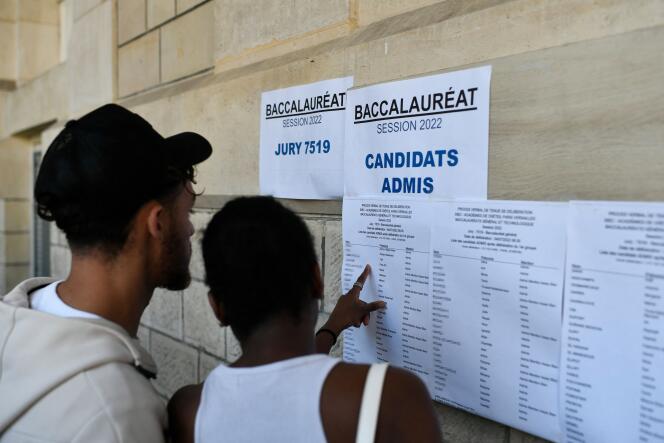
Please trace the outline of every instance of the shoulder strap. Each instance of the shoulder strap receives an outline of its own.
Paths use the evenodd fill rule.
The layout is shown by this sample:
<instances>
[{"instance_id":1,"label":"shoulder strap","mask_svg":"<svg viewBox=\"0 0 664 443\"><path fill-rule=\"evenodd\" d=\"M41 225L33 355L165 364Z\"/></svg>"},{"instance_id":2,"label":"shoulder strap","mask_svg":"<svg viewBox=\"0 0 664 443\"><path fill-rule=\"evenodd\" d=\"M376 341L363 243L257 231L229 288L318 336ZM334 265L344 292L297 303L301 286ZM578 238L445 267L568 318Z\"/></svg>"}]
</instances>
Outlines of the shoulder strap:
<instances>
[{"instance_id":1,"label":"shoulder strap","mask_svg":"<svg viewBox=\"0 0 664 443\"><path fill-rule=\"evenodd\" d=\"M385 363L371 365L366 378L360 410L356 439L356 443L369 443L374 442L379 410L381 400L384 381L388 365Z\"/></svg>"}]
</instances>

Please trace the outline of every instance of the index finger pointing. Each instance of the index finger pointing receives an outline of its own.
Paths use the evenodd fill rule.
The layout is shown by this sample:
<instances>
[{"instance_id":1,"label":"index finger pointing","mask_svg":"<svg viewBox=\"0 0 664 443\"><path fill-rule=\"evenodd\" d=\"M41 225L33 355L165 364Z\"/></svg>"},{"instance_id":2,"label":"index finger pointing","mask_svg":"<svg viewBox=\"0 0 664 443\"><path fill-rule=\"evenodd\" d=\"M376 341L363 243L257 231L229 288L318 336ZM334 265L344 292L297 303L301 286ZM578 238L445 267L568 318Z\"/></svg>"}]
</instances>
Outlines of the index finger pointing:
<instances>
[{"instance_id":1,"label":"index finger pointing","mask_svg":"<svg viewBox=\"0 0 664 443\"><path fill-rule=\"evenodd\" d=\"M353 286L348 293L348 294L352 295L357 298L359 298L362 288L372 268L367 264L361 274L357 279Z\"/></svg>"},{"instance_id":2,"label":"index finger pointing","mask_svg":"<svg viewBox=\"0 0 664 443\"><path fill-rule=\"evenodd\" d=\"M371 271L371 268L369 264L367 264L364 269L360 276L358 277L357 282L361 283L363 285Z\"/></svg>"}]
</instances>

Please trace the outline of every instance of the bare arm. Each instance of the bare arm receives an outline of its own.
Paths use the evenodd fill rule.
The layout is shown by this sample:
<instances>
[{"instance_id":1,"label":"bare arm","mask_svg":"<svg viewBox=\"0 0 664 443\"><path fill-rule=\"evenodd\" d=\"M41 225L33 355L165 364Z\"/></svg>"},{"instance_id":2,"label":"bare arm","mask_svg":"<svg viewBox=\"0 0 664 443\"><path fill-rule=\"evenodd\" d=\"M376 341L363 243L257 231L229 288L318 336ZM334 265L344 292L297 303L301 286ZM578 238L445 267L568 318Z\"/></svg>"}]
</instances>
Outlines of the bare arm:
<instances>
[{"instance_id":1,"label":"bare arm","mask_svg":"<svg viewBox=\"0 0 664 443\"><path fill-rule=\"evenodd\" d=\"M172 443L194 443L194 437L195 419L199 404L202 390L202 384L186 386L177 391L168 403L169 430Z\"/></svg>"},{"instance_id":2,"label":"bare arm","mask_svg":"<svg viewBox=\"0 0 664 443\"><path fill-rule=\"evenodd\" d=\"M407 442L438 443L442 442L442 436L436 413L434 409L432 400L425 385L416 375L401 369L390 367L386 376L376 435L376 442L380 443L387 442Z\"/></svg>"},{"instance_id":3,"label":"bare arm","mask_svg":"<svg viewBox=\"0 0 664 443\"><path fill-rule=\"evenodd\" d=\"M359 327L363 324L368 325L371 312L387 307L383 301L378 301L367 303L360 299L361 286L363 286L371 270L368 264L357 279L356 283L347 294L341 296L336 305L328 320L322 328L331 330L337 337L347 328L351 326ZM316 352L328 354L334 343L332 335L326 332L316 335Z\"/></svg>"}]
</instances>

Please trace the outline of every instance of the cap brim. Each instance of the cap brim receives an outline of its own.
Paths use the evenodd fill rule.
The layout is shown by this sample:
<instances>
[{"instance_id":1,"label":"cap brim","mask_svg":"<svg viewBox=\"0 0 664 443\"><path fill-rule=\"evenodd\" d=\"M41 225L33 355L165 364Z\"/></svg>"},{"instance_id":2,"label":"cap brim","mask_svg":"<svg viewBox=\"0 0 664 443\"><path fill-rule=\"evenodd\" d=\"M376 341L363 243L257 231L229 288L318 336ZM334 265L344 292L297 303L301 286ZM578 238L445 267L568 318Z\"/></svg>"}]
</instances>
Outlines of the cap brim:
<instances>
[{"instance_id":1,"label":"cap brim","mask_svg":"<svg viewBox=\"0 0 664 443\"><path fill-rule=\"evenodd\" d=\"M207 159L212 154L212 147L208 141L202 136L196 133L190 132L184 132L164 139L166 149L168 150L171 161L179 165L187 167L200 163Z\"/></svg>"}]
</instances>

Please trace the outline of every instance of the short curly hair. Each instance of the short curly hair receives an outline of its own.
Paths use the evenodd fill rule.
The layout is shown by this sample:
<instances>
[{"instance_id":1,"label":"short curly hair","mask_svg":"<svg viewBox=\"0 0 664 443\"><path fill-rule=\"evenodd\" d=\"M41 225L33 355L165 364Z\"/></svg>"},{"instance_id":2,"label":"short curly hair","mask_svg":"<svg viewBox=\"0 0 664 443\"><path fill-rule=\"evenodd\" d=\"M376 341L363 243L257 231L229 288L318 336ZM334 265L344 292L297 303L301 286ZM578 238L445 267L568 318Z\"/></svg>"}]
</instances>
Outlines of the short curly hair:
<instances>
[{"instance_id":1,"label":"short curly hair","mask_svg":"<svg viewBox=\"0 0 664 443\"><path fill-rule=\"evenodd\" d=\"M260 325L273 316L282 313L288 313L296 320L315 292L315 268L317 259L310 232L302 219L271 197L241 197L228 202L211 220L202 238L202 247L207 283L213 296L223 305L227 322L240 340L247 337Z\"/></svg>"}]
</instances>

